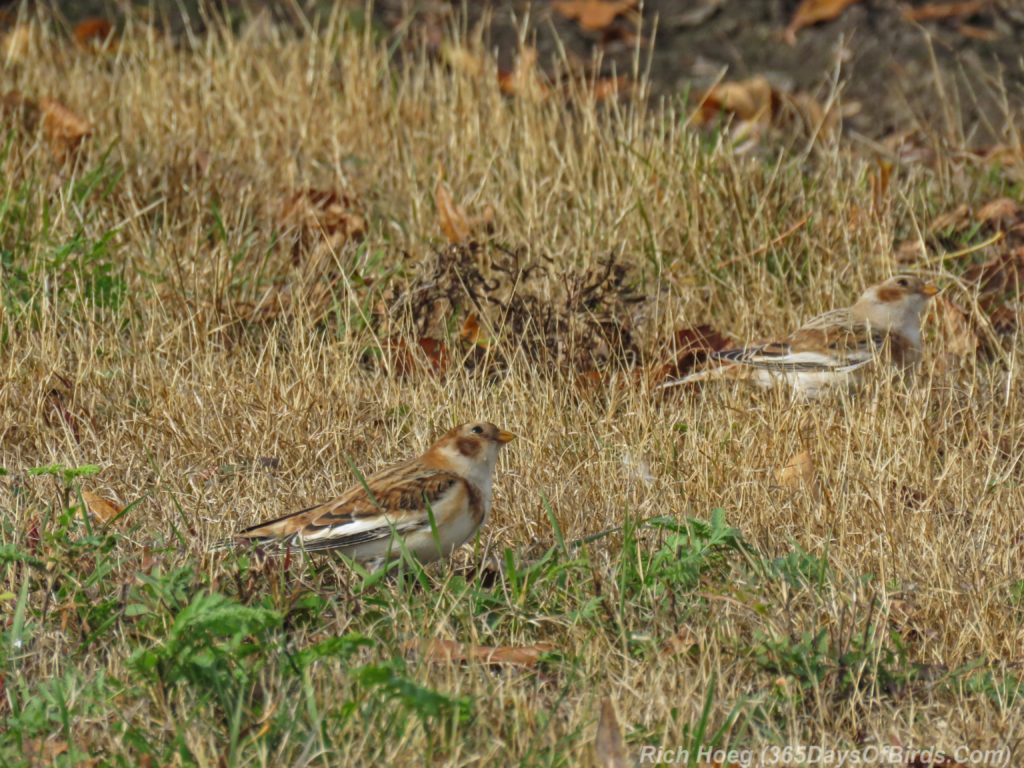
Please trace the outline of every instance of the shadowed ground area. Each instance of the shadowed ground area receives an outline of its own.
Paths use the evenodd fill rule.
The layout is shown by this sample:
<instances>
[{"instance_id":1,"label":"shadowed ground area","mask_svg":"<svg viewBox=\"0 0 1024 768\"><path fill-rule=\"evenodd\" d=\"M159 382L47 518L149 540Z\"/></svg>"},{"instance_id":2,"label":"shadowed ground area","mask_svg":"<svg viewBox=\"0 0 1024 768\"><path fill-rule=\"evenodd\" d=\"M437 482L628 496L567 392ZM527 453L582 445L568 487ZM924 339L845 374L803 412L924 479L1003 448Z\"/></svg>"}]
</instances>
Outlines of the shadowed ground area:
<instances>
[{"instance_id":1,"label":"shadowed ground area","mask_svg":"<svg viewBox=\"0 0 1024 768\"><path fill-rule=\"evenodd\" d=\"M370 22L397 50L437 52L454 28L474 29L483 23L485 47L498 50L498 65L511 70L522 39L538 50L540 63L549 69L567 59L585 69L599 56L602 74L646 72L654 95L672 97L708 87L720 79L734 80L764 75L780 89L812 92L824 99L840 83L846 133L877 139L933 122L970 126L969 140L982 145L1005 139L999 117L1005 100L1020 101L1024 84L1020 63L1020 42L1024 37L1024 9L1013 1L943 3L875 0L854 3L832 20L802 28L789 42L785 32L801 4L796 0L648 0L627 10L599 29L587 29L547 2L469 2L468 17L462 17L459 3L440 0L381 0L372 4ZM215 18L240 28L261 14L298 30L345 7L362 18L364 6L361 2L328 3L304 0L289 4L233 0L204 7L191 0L131 4L85 0L48 6L70 27L84 19L99 17L118 23L128 6L150 15L174 35L201 34Z\"/></svg>"}]
</instances>

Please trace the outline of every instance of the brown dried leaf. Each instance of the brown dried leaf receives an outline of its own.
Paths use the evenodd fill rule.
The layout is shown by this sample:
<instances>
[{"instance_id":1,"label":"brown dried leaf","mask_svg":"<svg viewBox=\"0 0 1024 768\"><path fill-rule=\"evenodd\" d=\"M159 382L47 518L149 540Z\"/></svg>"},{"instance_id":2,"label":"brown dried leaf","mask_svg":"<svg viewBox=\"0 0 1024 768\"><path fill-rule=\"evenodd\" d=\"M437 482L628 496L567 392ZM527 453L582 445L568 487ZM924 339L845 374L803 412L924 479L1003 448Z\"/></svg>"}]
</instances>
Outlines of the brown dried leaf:
<instances>
[{"instance_id":1,"label":"brown dried leaf","mask_svg":"<svg viewBox=\"0 0 1024 768\"><path fill-rule=\"evenodd\" d=\"M489 344L490 340L483 336L479 319L475 313L471 313L467 317L460 330L460 337L471 344L486 348Z\"/></svg>"},{"instance_id":2,"label":"brown dried leaf","mask_svg":"<svg viewBox=\"0 0 1024 768\"><path fill-rule=\"evenodd\" d=\"M983 10L990 4L989 0L964 0L956 2L932 2L917 6L911 6L903 8L902 15L905 20L913 22L932 21L938 21L956 18L964 18L972 16Z\"/></svg>"},{"instance_id":3,"label":"brown dried leaf","mask_svg":"<svg viewBox=\"0 0 1024 768\"><path fill-rule=\"evenodd\" d=\"M719 83L703 93L700 98L700 106L695 120L700 126L711 122L716 115L723 112L733 114L741 120L759 122L766 125L770 122L773 111L774 91L767 79L762 76L756 76L746 80Z\"/></svg>"},{"instance_id":4,"label":"brown dried leaf","mask_svg":"<svg viewBox=\"0 0 1024 768\"><path fill-rule=\"evenodd\" d=\"M719 83L700 95L699 107L693 117L693 122L698 125L705 125L711 122L721 113L737 117L733 138L756 140L764 129L769 128L817 139L829 138L835 135L841 114L835 107L825 110L815 98L805 93L788 93L776 90L764 76L756 76L746 80Z\"/></svg>"},{"instance_id":5,"label":"brown dried leaf","mask_svg":"<svg viewBox=\"0 0 1024 768\"><path fill-rule=\"evenodd\" d=\"M785 39L791 45L795 44L796 33L803 28L822 22L830 21L841 15L846 8L861 1L859 0L802 0L785 31Z\"/></svg>"},{"instance_id":6,"label":"brown dried leaf","mask_svg":"<svg viewBox=\"0 0 1024 768\"><path fill-rule=\"evenodd\" d=\"M405 644L405 652L416 652L426 661L439 664L464 663L475 661L490 665L504 665L528 667L535 667L542 655L557 650L553 643L539 643L528 646L502 646L498 647L482 646L474 646L454 641L438 639L421 641L410 641Z\"/></svg>"},{"instance_id":7,"label":"brown dried leaf","mask_svg":"<svg viewBox=\"0 0 1024 768\"><path fill-rule=\"evenodd\" d=\"M57 159L63 159L71 155L91 132L91 125L56 100L44 98L38 102L25 96L18 91L14 90L4 93L0 100L0 114L15 116L24 130L31 131L37 129L41 124L43 133Z\"/></svg>"},{"instance_id":8,"label":"brown dried leaf","mask_svg":"<svg viewBox=\"0 0 1024 768\"><path fill-rule=\"evenodd\" d=\"M616 17L636 7L639 0L554 0L553 7L555 12L567 19L577 21L581 28L588 31L600 31L610 26Z\"/></svg>"},{"instance_id":9,"label":"brown dried leaf","mask_svg":"<svg viewBox=\"0 0 1024 768\"><path fill-rule=\"evenodd\" d=\"M84 138L91 134L92 130L90 123L76 114L56 100L43 97L39 102L39 107L41 114L43 131L55 156L59 158L67 158L77 150Z\"/></svg>"},{"instance_id":10,"label":"brown dried leaf","mask_svg":"<svg viewBox=\"0 0 1024 768\"><path fill-rule=\"evenodd\" d=\"M993 200L981 207L975 214L975 219L982 223L989 223L1001 228L1005 228L1016 221L1021 210L1020 206L1013 199L1004 197Z\"/></svg>"},{"instance_id":11,"label":"brown dried leaf","mask_svg":"<svg viewBox=\"0 0 1024 768\"><path fill-rule=\"evenodd\" d=\"M779 484L792 491L798 490L802 487L812 485L816 478L816 468L812 457L808 450L803 450L792 456L785 466L776 472L776 479Z\"/></svg>"},{"instance_id":12,"label":"brown dried leaf","mask_svg":"<svg viewBox=\"0 0 1024 768\"><path fill-rule=\"evenodd\" d=\"M608 99L617 97L621 94L627 94L632 84L629 77L625 75L621 75L617 77L607 77L596 80L593 84L590 92L593 99L597 102L602 102Z\"/></svg>"},{"instance_id":13,"label":"brown dried leaf","mask_svg":"<svg viewBox=\"0 0 1024 768\"><path fill-rule=\"evenodd\" d=\"M114 46L113 25L107 20L100 17L90 17L79 22L74 29L73 36L77 45L88 50L109 49Z\"/></svg>"},{"instance_id":14,"label":"brown dried leaf","mask_svg":"<svg viewBox=\"0 0 1024 768\"><path fill-rule=\"evenodd\" d=\"M299 235L293 260L298 261L301 253L315 243L325 239L335 250L350 240L361 240L367 233L367 221L356 198L352 195L342 192L309 187L297 190L286 197L281 207L280 218L283 225L295 228Z\"/></svg>"},{"instance_id":15,"label":"brown dried leaf","mask_svg":"<svg viewBox=\"0 0 1024 768\"><path fill-rule=\"evenodd\" d=\"M515 69L511 71L502 70L498 72L498 81L501 92L506 95L524 98L536 102L542 101L549 95L550 89L540 76L537 69L537 61L538 55L536 49L525 45L520 51L517 59Z\"/></svg>"},{"instance_id":16,"label":"brown dried leaf","mask_svg":"<svg viewBox=\"0 0 1024 768\"><path fill-rule=\"evenodd\" d=\"M424 356L427 364L426 369L432 372L440 374L446 372L451 361L447 348L442 341L428 337L418 339L415 346L411 345L402 337L397 337L390 340L386 347L391 366L395 374L401 376L406 376L423 371L425 367L420 356Z\"/></svg>"},{"instance_id":17,"label":"brown dried leaf","mask_svg":"<svg viewBox=\"0 0 1024 768\"><path fill-rule=\"evenodd\" d=\"M454 201L443 180L438 180L435 189L435 201L442 231L450 243L457 244L468 241L471 233L470 227L465 213Z\"/></svg>"},{"instance_id":18,"label":"brown dried leaf","mask_svg":"<svg viewBox=\"0 0 1024 768\"><path fill-rule=\"evenodd\" d=\"M620 726L618 720L613 703L609 696L602 699L594 746L597 764L606 768L627 768L631 765Z\"/></svg>"},{"instance_id":19,"label":"brown dried leaf","mask_svg":"<svg viewBox=\"0 0 1024 768\"><path fill-rule=\"evenodd\" d=\"M87 490L82 490L82 497L86 504L90 513L102 523L108 523L123 511L125 507L112 500L105 498Z\"/></svg>"}]
</instances>

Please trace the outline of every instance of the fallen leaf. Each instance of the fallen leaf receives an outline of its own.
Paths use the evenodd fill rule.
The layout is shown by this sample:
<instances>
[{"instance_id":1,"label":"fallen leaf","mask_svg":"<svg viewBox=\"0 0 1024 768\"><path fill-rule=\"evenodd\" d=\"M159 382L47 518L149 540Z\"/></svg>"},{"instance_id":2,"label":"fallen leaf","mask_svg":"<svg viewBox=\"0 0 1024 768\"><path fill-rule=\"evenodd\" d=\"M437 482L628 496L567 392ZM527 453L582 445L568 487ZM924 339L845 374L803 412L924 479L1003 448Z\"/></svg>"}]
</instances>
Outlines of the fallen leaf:
<instances>
[{"instance_id":1,"label":"fallen leaf","mask_svg":"<svg viewBox=\"0 0 1024 768\"><path fill-rule=\"evenodd\" d=\"M79 22L74 29L73 34L76 43L83 48L94 50L113 47L113 25L106 19L99 17L90 17Z\"/></svg>"},{"instance_id":2,"label":"fallen leaf","mask_svg":"<svg viewBox=\"0 0 1024 768\"><path fill-rule=\"evenodd\" d=\"M626 768L631 765L613 703L609 696L602 699L594 746L598 765L608 768Z\"/></svg>"},{"instance_id":3,"label":"fallen leaf","mask_svg":"<svg viewBox=\"0 0 1024 768\"><path fill-rule=\"evenodd\" d=\"M471 344L487 348L490 340L483 336L479 320L476 314L470 313L464 322L460 330L460 337Z\"/></svg>"},{"instance_id":4,"label":"fallen leaf","mask_svg":"<svg viewBox=\"0 0 1024 768\"><path fill-rule=\"evenodd\" d=\"M406 652L415 652L428 662L445 664L450 663L463 663L474 661L492 665L503 665L533 667L540 661L542 655L557 650L553 643L539 643L528 646L474 646L454 641L433 639L425 641L409 641L404 645Z\"/></svg>"},{"instance_id":5,"label":"fallen leaf","mask_svg":"<svg viewBox=\"0 0 1024 768\"><path fill-rule=\"evenodd\" d=\"M79 147L83 139L91 133L91 125L55 99L42 98L38 102L25 96L18 91L8 91L0 99L0 114L12 113L18 118L23 128L29 131L34 130L41 125L43 133L54 155L59 159L66 159Z\"/></svg>"},{"instance_id":6,"label":"fallen leaf","mask_svg":"<svg viewBox=\"0 0 1024 768\"><path fill-rule=\"evenodd\" d=\"M1016 221L1021 210L1020 206L1013 199L1005 197L993 200L981 207L975 214L975 219L979 222L993 224L999 227L1005 228Z\"/></svg>"},{"instance_id":7,"label":"fallen leaf","mask_svg":"<svg viewBox=\"0 0 1024 768\"><path fill-rule=\"evenodd\" d=\"M698 114L698 123L702 125L710 122L719 113L724 112L732 114L744 121L770 122L773 108L773 90L768 80L761 75L745 80L719 83L703 93L700 98Z\"/></svg>"},{"instance_id":8,"label":"fallen leaf","mask_svg":"<svg viewBox=\"0 0 1024 768\"><path fill-rule=\"evenodd\" d=\"M602 102L608 99L627 93L631 85L629 77L625 75L615 77L600 78L593 83L590 94L596 102Z\"/></svg>"},{"instance_id":9,"label":"fallen leaf","mask_svg":"<svg viewBox=\"0 0 1024 768\"><path fill-rule=\"evenodd\" d=\"M112 500L105 498L87 490L82 490L82 497L86 504L90 513L98 520L102 523L108 523L123 511L125 507Z\"/></svg>"},{"instance_id":10,"label":"fallen leaf","mask_svg":"<svg viewBox=\"0 0 1024 768\"><path fill-rule=\"evenodd\" d=\"M401 376L407 376L424 369L420 355L424 356L429 370L438 373L444 373L448 368L450 361L448 350L442 341L428 337L423 337L417 340L415 347L411 346L404 338L398 337L390 341L386 347L391 365L395 374Z\"/></svg>"},{"instance_id":11,"label":"fallen leaf","mask_svg":"<svg viewBox=\"0 0 1024 768\"><path fill-rule=\"evenodd\" d=\"M785 466L776 472L776 479L779 484L793 492L804 486L813 484L816 477L816 468L811 455L806 449L792 456Z\"/></svg>"},{"instance_id":12,"label":"fallen leaf","mask_svg":"<svg viewBox=\"0 0 1024 768\"><path fill-rule=\"evenodd\" d=\"M764 76L756 76L746 80L722 82L699 95L699 105L691 120L698 125L705 125L711 122L720 114L732 115L737 119L733 129L733 140L756 144L761 132L768 128L800 134L816 140L833 137L839 124L840 112L837 108L824 109L814 97L804 93L788 93L775 89Z\"/></svg>"},{"instance_id":13,"label":"fallen leaf","mask_svg":"<svg viewBox=\"0 0 1024 768\"><path fill-rule=\"evenodd\" d=\"M68 157L76 151L85 137L91 134L92 130L90 123L76 114L56 100L43 97L39 102L39 107L41 114L43 132L47 139L55 156L62 159Z\"/></svg>"},{"instance_id":14,"label":"fallen leaf","mask_svg":"<svg viewBox=\"0 0 1024 768\"><path fill-rule=\"evenodd\" d=\"M470 234L470 227L465 213L454 201L443 180L439 179L435 187L435 202L437 209L441 228L448 241L453 244L459 244L468 241Z\"/></svg>"},{"instance_id":15,"label":"fallen leaf","mask_svg":"<svg viewBox=\"0 0 1024 768\"><path fill-rule=\"evenodd\" d=\"M335 251L346 242L361 240L367 234L367 221L355 196L344 192L309 187L296 190L287 196L281 206L280 217L283 226L295 228L299 236L293 252L293 261L298 262L304 252L316 243L326 241Z\"/></svg>"},{"instance_id":16,"label":"fallen leaf","mask_svg":"<svg viewBox=\"0 0 1024 768\"><path fill-rule=\"evenodd\" d=\"M537 61L538 55L536 49L525 45L517 56L515 68L511 71L499 70L498 75L499 90L505 95L522 97L534 102L541 101L549 95L550 89L540 76L537 69Z\"/></svg>"},{"instance_id":17,"label":"fallen leaf","mask_svg":"<svg viewBox=\"0 0 1024 768\"><path fill-rule=\"evenodd\" d=\"M582 29L589 31L600 31L612 24L616 17L632 9L638 4L638 0L555 0L553 7L556 13L571 21L576 21Z\"/></svg>"},{"instance_id":18,"label":"fallen leaf","mask_svg":"<svg viewBox=\"0 0 1024 768\"><path fill-rule=\"evenodd\" d=\"M957 2L950 2L928 3L918 6L908 6L903 8L902 15L905 20L914 22L948 20L948 19L969 17L985 9L989 4L989 0L964 0Z\"/></svg>"},{"instance_id":19,"label":"fallen leaf","mask_svg":"<svg viewBox=\"0 0 1024 768\"><path fill-rule=\"evenodd\" d=\"M833 20L843 13L848 7L859 2L861 0L802 0L784 33L786 41L791 45L795 44L796 33L803 28L819 23Z\"/></svg>"}]
</instances>

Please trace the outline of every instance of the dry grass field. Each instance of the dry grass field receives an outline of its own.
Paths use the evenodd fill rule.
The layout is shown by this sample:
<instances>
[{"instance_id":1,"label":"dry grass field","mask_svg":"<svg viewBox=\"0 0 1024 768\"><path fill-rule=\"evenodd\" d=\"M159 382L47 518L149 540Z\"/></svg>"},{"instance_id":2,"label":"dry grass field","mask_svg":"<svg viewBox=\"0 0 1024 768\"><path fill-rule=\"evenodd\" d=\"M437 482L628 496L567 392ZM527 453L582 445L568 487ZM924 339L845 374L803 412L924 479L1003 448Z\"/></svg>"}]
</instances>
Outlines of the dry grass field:
<instances>
[{"instance_id":1,"label":"dry grass field","mask_svg":"<svg viewBox=\"0 0 1024 768\"><path fill-rule=\"evenodd\" d=\"M1015 765L1024 759L1024 406L1017 278L1024 269L1020 114L1007 98L1005 146L968 152L952 92L947 124L919 126L915 152L867 151L824 129L810 136L797 119L761 128L755 144L721 122L697 129L693 101L651 102L644 95L641 53L630 91L605 99L569 67L543 81L526 63L502 81L471 33L439 60L416 51L401 56L371 27L342 14L302 33L260 22L172 41L133 21L105 51L78 45L46 21L28 20L7 40L0 164L0 762L4 765L232 766L665 764L689 748L689 764L761 765L763 748L943 749L948 761L903 754L898 765ZM487 418L520 435L501 455L491 523L451 561L381 579L331 555L273 559L207 548L240 527L330 498L365 474L421 450L455 422ZM732 383L657 391L656 385L687 360L685 329L707 324L735 342L783 332L901 269L929 277L944 291L925 328L926 361L911 383L877 377L865 392L809 404ZM698 756L700 746L751 751L716 761ZM989 758L953 750L1005 750Z\"/></svg>"}]
</instances>

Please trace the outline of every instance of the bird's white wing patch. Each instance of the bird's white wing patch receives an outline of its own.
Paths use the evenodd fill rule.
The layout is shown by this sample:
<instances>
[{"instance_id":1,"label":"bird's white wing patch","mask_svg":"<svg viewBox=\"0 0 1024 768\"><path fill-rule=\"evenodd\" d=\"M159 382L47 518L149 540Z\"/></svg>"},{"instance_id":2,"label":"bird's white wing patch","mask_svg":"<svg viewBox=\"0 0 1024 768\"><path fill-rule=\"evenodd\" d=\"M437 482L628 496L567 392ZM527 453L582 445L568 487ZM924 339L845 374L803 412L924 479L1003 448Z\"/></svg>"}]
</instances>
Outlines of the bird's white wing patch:
<instances>
[{"instance_id":1,"label":"bird's white wing patch","mask_svg":"<svg viewBox=\"0 0 1024 768\"><path fill-rule=\"evenodd\" d=\"M828 371L843 372L854 370L871 361L872 357L871 351L858 349L839 357L823 352L806 350L784 354L775 354L763 355L755 353L745 355L741 358L734 358L735 361L762 368L796 372L807 371Z\"/></svg>"}]
</instances>

